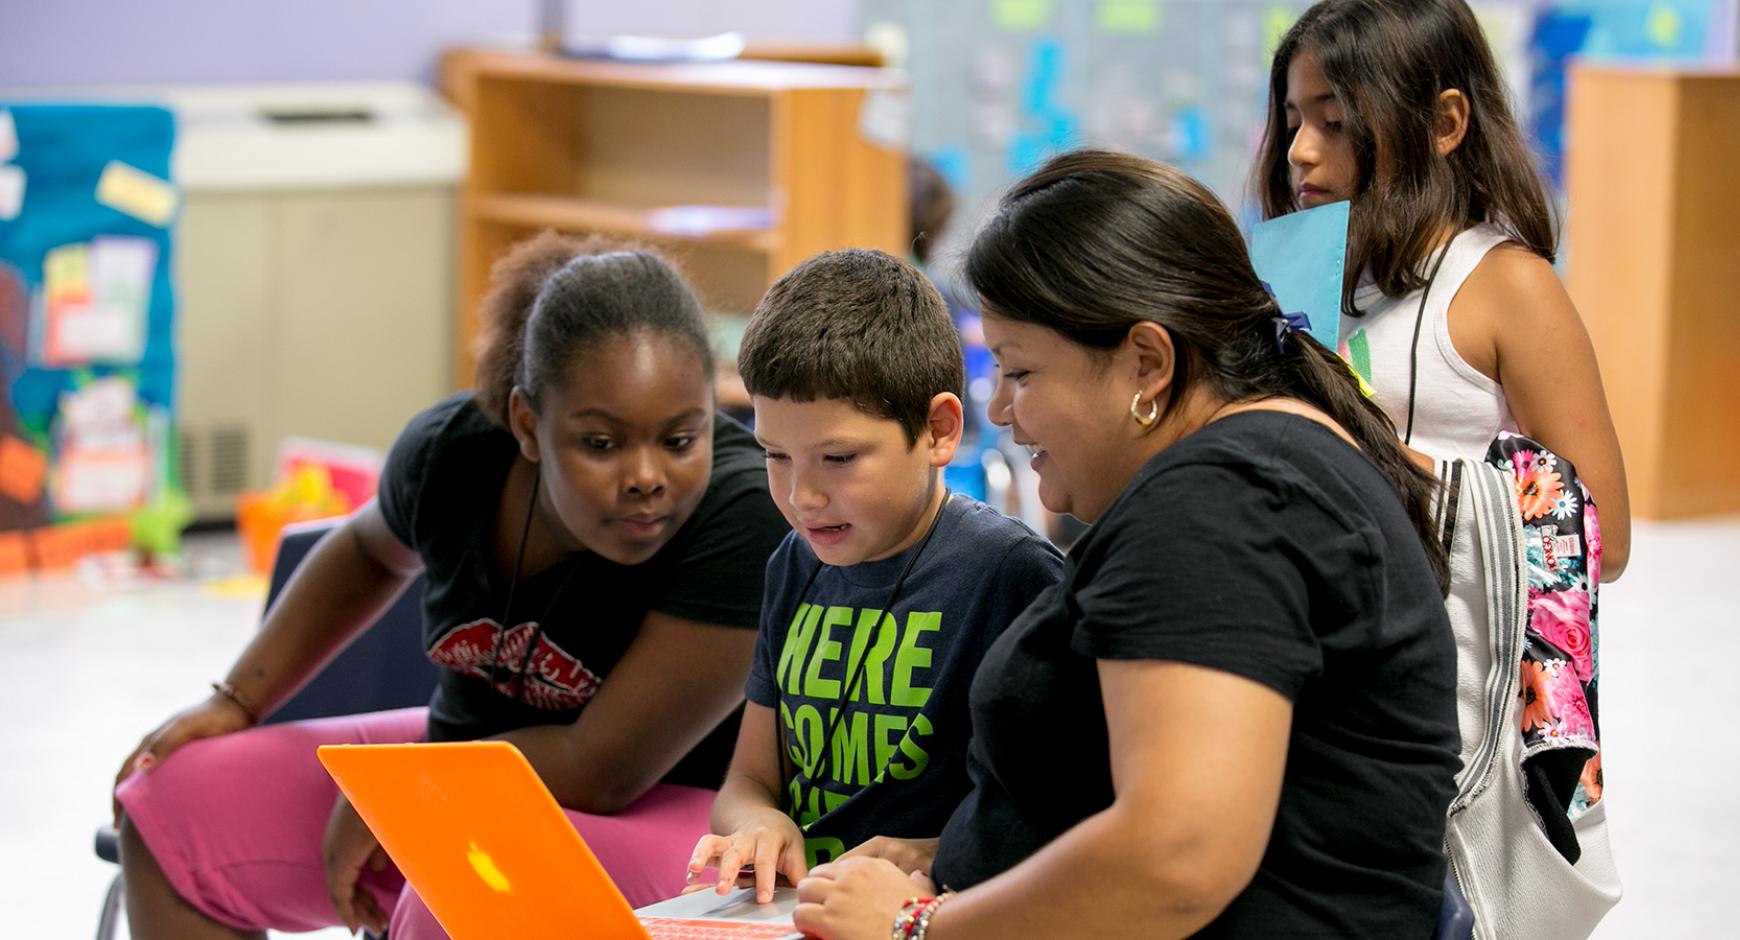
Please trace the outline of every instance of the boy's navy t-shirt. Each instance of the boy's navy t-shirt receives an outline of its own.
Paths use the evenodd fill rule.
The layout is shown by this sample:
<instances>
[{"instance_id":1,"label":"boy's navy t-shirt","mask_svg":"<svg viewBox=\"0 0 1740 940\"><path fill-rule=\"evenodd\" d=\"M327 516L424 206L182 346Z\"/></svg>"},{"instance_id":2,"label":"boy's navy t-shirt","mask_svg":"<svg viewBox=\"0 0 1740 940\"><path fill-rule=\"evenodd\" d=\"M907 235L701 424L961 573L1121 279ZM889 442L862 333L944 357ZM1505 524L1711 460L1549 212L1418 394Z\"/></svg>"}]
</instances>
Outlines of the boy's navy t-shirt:
<instances>
[{"instance_id":1,"label":"boy's navy t-shirt","mask_svg":"<svg viewBox=\"0 0 1740 940\"><path fill-rule=\"evenodd\" d=\"M824 566L800 534L791 533L768 561L761 625L746 694L751 702L777 710L786 788L782 808L804 829L810 866L827 861L873 836L935 837L970 787L965 765L970 729L968 694L978 663L997 636L1036 596L1060 579L1062 561L1056 548L1023 525L972 499L956 495L945 503L933 537L891 558L844 567ZM838 718L847 681L866 657L863 678ZM920 553L886 615L882 609L913 552Z\"/></svg>"}]
</instances>

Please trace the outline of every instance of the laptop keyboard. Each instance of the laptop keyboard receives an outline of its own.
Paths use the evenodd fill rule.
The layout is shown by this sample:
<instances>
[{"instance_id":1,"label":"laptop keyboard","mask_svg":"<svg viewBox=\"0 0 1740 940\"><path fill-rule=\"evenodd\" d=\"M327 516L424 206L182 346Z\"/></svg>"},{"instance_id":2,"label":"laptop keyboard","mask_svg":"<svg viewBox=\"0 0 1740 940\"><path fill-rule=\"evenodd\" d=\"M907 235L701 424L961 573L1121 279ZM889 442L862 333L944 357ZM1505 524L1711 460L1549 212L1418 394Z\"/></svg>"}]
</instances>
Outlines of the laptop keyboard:
<instances>
[{"instance_id":1,"label":"laptop keyboard","mask_svg":"<svg viewBox=\"0 0 1740 940\"><path fill-rule=\"evenodd\" d=\"M656 917L642 917L641 922L653 940L778 940L796 935L797 931L789 924L746 922L728 922Z\"/></svg>"}]
</instances>

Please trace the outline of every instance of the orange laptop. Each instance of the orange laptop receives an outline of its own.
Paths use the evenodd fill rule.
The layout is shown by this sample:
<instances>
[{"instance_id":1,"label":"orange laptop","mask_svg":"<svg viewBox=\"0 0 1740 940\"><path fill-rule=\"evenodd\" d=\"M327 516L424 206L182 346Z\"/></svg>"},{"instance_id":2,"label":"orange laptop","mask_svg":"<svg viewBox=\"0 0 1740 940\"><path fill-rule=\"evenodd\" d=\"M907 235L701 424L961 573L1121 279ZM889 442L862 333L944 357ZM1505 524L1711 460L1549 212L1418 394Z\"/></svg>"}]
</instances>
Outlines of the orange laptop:
<instances>
[{"instance_id":1,"label":"orange laptop","mask_svg":"<svg viewBox=\"0 0 1740 940\"><path fill-rule=\"evenodd\" d=\"M675 909L693 912L692 916L658 917L636 915L521 753L505 741L435 744L323 746L317 750L322 763L437 920L455 940L513 937L525 940L772 940L799 937L788 916L769 905L718 905L722 898L689 896ZM653 907L670 910L671 901Z\"/></svg>"}]
</instances>

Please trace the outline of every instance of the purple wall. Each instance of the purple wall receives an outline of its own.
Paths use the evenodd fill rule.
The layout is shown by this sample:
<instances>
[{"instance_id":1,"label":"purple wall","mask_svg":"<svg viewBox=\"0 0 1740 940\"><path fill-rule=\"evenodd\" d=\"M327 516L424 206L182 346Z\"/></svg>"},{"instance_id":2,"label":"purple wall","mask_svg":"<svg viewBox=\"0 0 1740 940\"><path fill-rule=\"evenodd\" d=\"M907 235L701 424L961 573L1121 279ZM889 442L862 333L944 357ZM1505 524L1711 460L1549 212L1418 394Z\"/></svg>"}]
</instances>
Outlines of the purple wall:
<instances>
[{"instance_id":1,"label":"purple wall","mask_svg":"<svg viewBox=\"0 0 1740 940\"><path fill-rule=\"evenodd\" d=\"M407 79L433 81L439 50L454 44L523 44L531 41L540 20L537 0L111 0L0 0L0 88L237 82L352 81ZM748 0L726 4L711 0L643 0L628 4L606 0L569 0L567 18L571 34L647 33L686 36L736 29L764 39L842 41L856 35L857 0Z\"/></svg>"}]
</instances>

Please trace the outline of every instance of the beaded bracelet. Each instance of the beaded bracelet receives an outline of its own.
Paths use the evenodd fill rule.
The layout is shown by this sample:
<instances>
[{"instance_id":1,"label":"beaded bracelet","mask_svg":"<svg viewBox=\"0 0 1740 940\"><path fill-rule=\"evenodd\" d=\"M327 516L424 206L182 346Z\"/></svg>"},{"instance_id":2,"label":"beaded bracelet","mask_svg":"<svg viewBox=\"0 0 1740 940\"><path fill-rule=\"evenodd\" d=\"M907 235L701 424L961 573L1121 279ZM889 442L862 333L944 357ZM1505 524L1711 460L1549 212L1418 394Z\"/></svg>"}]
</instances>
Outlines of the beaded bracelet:
<instances>
[{"instance_id":1,"label":"beaded bracelet","mask_svg":"<svg viewBox=\"0 0 1740 940\"><path fill-rule=\"evenodd\" d=\"M247 701L230 682L225 681L211 683L211 687L216 694L228 700L239 708L249 720L251 725L258 725L260 719L258 710Z\"/></svg>"},{"instance_id":2,"label":"beaded bracelet","mask_svg":"<svg viewBox=\"0 0 1740 940\"><path fill-rule=\"evenodd\" d=\"M914 897L907 900L895 920L891 932L891 940L923 940L932 916L939 907L953 896L953 892L947 891L937 897Z\"/></svg>"}]
</instances>

